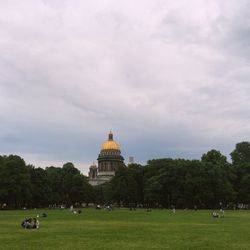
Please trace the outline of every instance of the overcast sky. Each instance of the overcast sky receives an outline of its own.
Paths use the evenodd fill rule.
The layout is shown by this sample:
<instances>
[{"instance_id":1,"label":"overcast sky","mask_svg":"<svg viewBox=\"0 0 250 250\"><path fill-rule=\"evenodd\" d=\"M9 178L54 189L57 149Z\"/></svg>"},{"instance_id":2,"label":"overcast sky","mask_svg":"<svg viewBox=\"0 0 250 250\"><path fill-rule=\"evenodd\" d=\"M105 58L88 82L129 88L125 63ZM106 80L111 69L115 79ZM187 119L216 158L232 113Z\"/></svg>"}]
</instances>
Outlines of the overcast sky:
<instances>
[{"instance_id":1,"label":"overcast sky","mask_svg":"<svg viewBox=\"0 0 250 250\"><path fill-rule=\"evenodd\" d=\"M107 138L109 130L113 131L114 137L121 146L122 153L126 160L131 156L135 157L136 162L144 164L149 159L167 157L176 158L199 159L202 154L213 148L228 156L238 142L249 141L250 129L250 2L242 0L139 0L135 1L127 0L1 0L0 5L0 154L19 154L29 163L43 167L52 165L60 166L69 160L85 173L92 162L96 161L101 145Z\"/></svg>"}]
</instances>

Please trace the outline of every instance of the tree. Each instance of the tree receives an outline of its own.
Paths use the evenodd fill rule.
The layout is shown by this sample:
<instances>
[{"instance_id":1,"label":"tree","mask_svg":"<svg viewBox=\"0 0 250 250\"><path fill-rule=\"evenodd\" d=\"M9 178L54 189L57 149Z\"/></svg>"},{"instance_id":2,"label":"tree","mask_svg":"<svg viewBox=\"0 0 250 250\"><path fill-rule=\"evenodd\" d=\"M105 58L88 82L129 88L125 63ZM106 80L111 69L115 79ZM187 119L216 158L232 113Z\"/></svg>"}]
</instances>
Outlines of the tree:
<instances>
[{"instance_id":1,"label":"tree","mask_svg":"<svg viewBox=\"0 0 250 250\"><path fill-rule=\"evenodd\" d=\"M17 208L24 206L28 206L30 202L31 198L31 184L30 173L28 168L22 158L16 155L5 156L1 157L0 178L0 191L1 199L2 203L6 203L8 207Z\"/></svg>"},{"instance_id":2,"label":"tree","mask_svg":"<svg viewBox=\"0 0 250 250\"><path fill-rule=\"evenodd\" d=\"M30 165L28 165L30 172L31 180L32 194L31 205L34 207L44 207L48 205L50 200L51 194L51 188L50 183L48 178L48 174L44 169L40 168L35 168L34 166Z\"/></svg>"},{"instance_id":3,"label":"tree","mask_svg":"<svg viewBox=\"0 0 250 250\"><path fill-rule=\"evenodd\" d=\"M225 156L220 153L221 152L214 149L213 149L209 151L205 154L203 154L201 160L204 162L209 162L215 165L220 166L224 166L228 164L226 157L227 156Z\"/></svg>"},{"instance_id":4,"label":"tree","mask_svg":"<svg viewBox=\"0 0 250 250\"><path fill-rule=\"evenodd\" d=\"M250 174L245 175L242 179L241 178L239 193L239 199L241 202L249 204L250 202Z\"/></svg>"},{"instance_id":5,"label":"tree","mask_svg":"<svg viewBox=\"0 0 250 250\"><path fill-rule=\"evenodd\" d=\"M136 205L138 203L142 203L143 201L143 169L141 165L137 164L132 164L127 167L121 167L116 171L115 176L111 179L110 183L104 186L104 198L111 201L116 202L119 204L127 205L132 204Z\"/></svg>"},{"instance_id":6,"label":"tree","mask_svg":"<svg viewBox=\"0 0 250 250\"><path fill-rule=\"evenodd\" d=\"M235 149L231 152L232 164L235 165L239 165L245 163L250 163L250 143L246 141L244 141L240 143L237 143Z\"/></svg>"},{"instance_id":7,"label":"tree","mask_svg":"<svg viewBox=\"0 0 250 250\"><path fill-rule=\"evenodd\" d=\"M63 191L62 186L63 188L63 182L62 169L58 167L50 166L51 167L46 167L46 170L45 168L48 177L49 183L51 190L51 194L49 198L49 204L53 205L64 204L63 197Z\"/></svg>"},{"instance_id":8,"label":"tree","mask_svg":"<svg viewBox=\"0 0 250 250\"><path fill-rule=\"evenodd\" d=\"M242 202L247 200L246 196L242 192L247 189L248 184L247 183L248 178L247 177L250 173L250 143L245 141L242 142L238 143L237 143L235 147L235 148L230 155L231 155L232 161L232 166L236 177L233 183L234 183L234 188L237 194L238 194L237 197L236 201L238 202Z\"/></svg>"}]
</instances>

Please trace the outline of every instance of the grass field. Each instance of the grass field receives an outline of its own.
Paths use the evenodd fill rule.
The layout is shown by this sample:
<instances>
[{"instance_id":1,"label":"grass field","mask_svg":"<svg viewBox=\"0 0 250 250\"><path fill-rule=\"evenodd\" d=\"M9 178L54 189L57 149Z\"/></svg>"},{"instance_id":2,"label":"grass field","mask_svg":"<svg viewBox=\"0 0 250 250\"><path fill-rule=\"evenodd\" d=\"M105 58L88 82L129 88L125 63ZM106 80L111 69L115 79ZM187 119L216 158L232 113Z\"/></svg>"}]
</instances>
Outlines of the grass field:
<instances>
[{"instance_id":1,"label":"grass field","mask_svg":"<svg viewBox=\"0 0 250 250\"><path fill-rule=\"evenodd\" d=\"M0 211L0 249L8 250L9 249L66 249L106 249L110 250L115 249L119 250L150 249L235 249L250 249L250 211L226 211L224 218L217 219L210 216L211 211L185 211L177 210L175 214L168 210L154 210L150 213L143 210L130 211L125 209L116 209L111 212L101 210L87 209L83 209L81 214L73 214L66 210L35 210L13 211ZM21 228L20 223L26 217L33 217L42 212L48 213L48 218L40 218L40 229L29 230Z\"/></svg>"}]
</instances>

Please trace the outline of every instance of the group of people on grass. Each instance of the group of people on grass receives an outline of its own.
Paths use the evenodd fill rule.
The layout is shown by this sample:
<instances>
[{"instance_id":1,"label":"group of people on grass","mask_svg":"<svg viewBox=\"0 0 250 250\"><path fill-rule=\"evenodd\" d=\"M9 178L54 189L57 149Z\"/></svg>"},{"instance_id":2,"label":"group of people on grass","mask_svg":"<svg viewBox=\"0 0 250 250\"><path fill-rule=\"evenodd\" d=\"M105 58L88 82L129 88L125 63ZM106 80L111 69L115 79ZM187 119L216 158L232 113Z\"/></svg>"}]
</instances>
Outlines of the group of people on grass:
<instances>
[{"instance_id":1,"label":"group of people on grass","mask_svg":"<svg viewBox=\"0 0 250 250\"><path fill-rule=\"evenodd\" d=\"M25 229L38 229L40 225L40 224L37 218L25 218L23 222L22 221L21 226Z\"/></svg>"},{"instance_id":2,"label":"group of people on grass","mask_svg":"<svg viewBox=\"0 0 250 250\"><path fill-rule=\"evenodd\" d=\"M103 209L107 211L113 211L113 207L112 204L108 205L110 204L105 204L107 205L104 205ZM101 205L97 204L95 208L98 210L102 209Z\"/></svg>"},{"instance_id":3,"label":"group of people on grass","mask_svg":"<svg viewBox=\"0 0 250 250\"><path fill-rule=\"evenodd\" d=\"M224 210L222 209L221 208L219 213L218 213L214 211L212 213L212 217L215 218L223 218L224 216Z\"/></svg>"},{"instance_id":4,"label":"group of people on grass","mask_svg":"<svg viewBox=\"0 0 250 250\"><path fill-rule=\"evenodd\" d=\"M72 204L70 207L70 211L74 214L81 214L82 212L82 210L78 209L80 210L75 210Z\"/></svg>"},{"instance_id":5,"label":"group of people on grass","mask_svg":"<svg viewBox=\"0 0 250 250\"><path fill-rule=\"evenodd\" d=\"M40 225L39 221L38 220L39 217L47 217L47 215L48 214L44 213L40 215L37 215L37 218L34 218L26 218L22 221L21 226L25 229L38 229ZM213 211L211 215L214 218L223 218L224 216L224 209L221 208L219 213ZM73 206L71 206L70 209L71 212L75 214L80 214L83 212L80 210L75 210L74 211ZM105 210L110 211L113 209L111 205L108 205L104 207ZM175 208L176 207L172 206L172 211L175 215L176 211ZM101 206L97 204L96 209L101 209ZM149 208L148 207L147 212L151 212L151 208ZM197 211L197 207L195 205L195 211ZM131 210L132 210L131 206L130 209ZM134 209L135 211L135 208Z\"/></svg>"}]
</instances>

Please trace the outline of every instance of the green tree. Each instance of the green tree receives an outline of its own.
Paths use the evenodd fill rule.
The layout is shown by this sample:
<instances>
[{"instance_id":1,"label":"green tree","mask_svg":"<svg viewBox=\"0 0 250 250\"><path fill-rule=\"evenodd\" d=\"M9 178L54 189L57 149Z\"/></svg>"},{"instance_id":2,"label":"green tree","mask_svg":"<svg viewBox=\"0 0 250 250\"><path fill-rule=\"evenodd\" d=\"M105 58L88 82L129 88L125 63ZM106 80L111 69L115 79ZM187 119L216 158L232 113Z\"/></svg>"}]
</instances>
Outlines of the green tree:
<instances>
[{"instance_id":1,"label":"green tree","mask_svg":"<svg viewBox=\"0 0 250 250\"><path fill-rule=\"evenodd\" d=\"M31 179L32 195L31 205L34 207L43 207L48 206L49 202L50 202L51 192L52 191L51 188L47 173L44 169L40 168L35 168L34 166L30 165L28 165L30 172Z\"/></svg>"},{"instance_id":2,"label":"green tree","mask_svg":"<svg viewBox=\"0 0 250 250\"><path fill-rule=\"evenodd\" d=\"M242 178L240 183L239 196L239 201L241 201L241 202L249 204L250 202L250 174L247 174L243 177Z\"/></svg>"},{"instance_id":3,"label":"green tree","mask_svg":"<svg viewBox=\"0 0 250 250\"><path fill-rule=\"evenodd\" d=\"M239 143L237 143L235 147L235 148L230 155L231 155L232 161L232 165L234 172L236 176L234 183L234 188L237 194L238 194L237 197L236 201L239 202L247 202L245 201L249 199L244 194L244 190L247 190L248 182L247 183L248 178L247 177L250 173L250 143L245 141Z\"/></svg>"},{"instance_id":4,"label":"green tree","mask_svg":"<svg viewBox=\"0 0 250 250\"><path fill-rule=\"evenodd\" d=\"M209 162L215 165L220 166L224 166L228 164L226 156L222 155L219 151L213 149L209 151L205 154L203 154L201 160L204 162Z\"/></svg>"},{"instance_id":5,"label":"green tree","mask_svg":"<svg viewBox=\"0 0 250 250\"><path fill-rule=\"evenodd\" d=\"M63 195L63 188L62 190L63 184L63 179L62 168L52 166L45 168L48 178L49 184L51 191L51 193L49 199L49 204L53 205L64 204Z\"/></svg>"},{"instance_id":6,"label":"green tree","mask_svg":"<svg viewBox=\"0 0 250 250\"><path fill-rule=\"evenodd\" d=\"M2 203L6 203L8 207L17 208L24 206L28 206L30 202L31 198L31 184L30 173L28 168L22 158L16 155L5 156L1 157L0 178L0 192Z\"/></svg>"},{"instance_id":7,"label":"green tree","mask_svg":"<svg viewBox=\"0 0 250 250\"><path fill-rule=\"evenodd\" d=\"M121 167L116 171L115 175L111 180L109 184L105 186L105 198L110 200L119 204L127 205L132 204L136 205L138 203L142 203L143 201L143 169L141 165L137 164L132 164L127 167Z\"/></svg>"},{"instance_id":8,"label":"green tree","mask_svg":"<svg viewBox=\"0 0 250 250\"><path fill-rule=\"evenodd\" d=\"M240 143L237 143L235 149L231 152L232 164L235 165L239 165L245 163L250 163L250 143L246 141L244 141Z\"/></svg>"}]
</instances>

